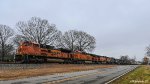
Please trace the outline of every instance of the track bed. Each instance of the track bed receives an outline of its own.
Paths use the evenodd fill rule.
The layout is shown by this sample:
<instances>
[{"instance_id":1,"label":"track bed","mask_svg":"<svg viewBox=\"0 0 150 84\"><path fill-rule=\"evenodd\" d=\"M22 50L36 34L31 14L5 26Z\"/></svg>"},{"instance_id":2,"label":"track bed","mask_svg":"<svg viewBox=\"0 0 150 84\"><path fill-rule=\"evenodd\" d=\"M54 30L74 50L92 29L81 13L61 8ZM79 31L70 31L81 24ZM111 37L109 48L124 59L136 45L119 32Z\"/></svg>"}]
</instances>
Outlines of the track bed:
<instances>
[{"instance_id":1,"label":"track bed","mask_svg":"<svg viewBox=\"0 0 150 84\"><path fill-rule=\"evenodd\" d=\"M90 65L80 64L10 64L12 65L8 64L10 65L5 66L0 65L0 80L4 80L13 79L23 78L37 76L48 75L58 73L62 73L71 72L82 71L91 70L99 68L107 68L115 66L118 66L116 65L98 65L94 64Z\"/></svg>"}]
</instances>

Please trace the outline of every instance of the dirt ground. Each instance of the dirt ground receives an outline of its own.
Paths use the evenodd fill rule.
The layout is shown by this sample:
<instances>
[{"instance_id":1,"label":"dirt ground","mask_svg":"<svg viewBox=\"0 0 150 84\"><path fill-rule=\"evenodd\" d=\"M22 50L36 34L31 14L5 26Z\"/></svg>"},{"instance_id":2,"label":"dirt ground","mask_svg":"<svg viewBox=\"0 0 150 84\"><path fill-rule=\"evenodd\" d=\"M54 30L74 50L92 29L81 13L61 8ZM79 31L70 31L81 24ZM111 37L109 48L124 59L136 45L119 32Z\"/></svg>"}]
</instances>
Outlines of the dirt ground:
<instances>
[{"instance_id":1,"label":"dirt ground","mask_svg":"<svg viewBox=\"0 0 150 84\"><path fill-rule=\"evenodd\" d=\"M87 65L77 64L79 65L75 64L77 65L73 64L51 64L50 66L44 65L42 66L45 66L41 68L27 69L16 69L18 70L14 69L10 70L11 69L7 70L0 70L0 80L6 80L15 79L22 78L31 77L38 76L49 75L57 73L62 73L71 72L80 71L91 70L99 68L107 68L112 67L117 65Z\"/></svg>"}]
</instances>

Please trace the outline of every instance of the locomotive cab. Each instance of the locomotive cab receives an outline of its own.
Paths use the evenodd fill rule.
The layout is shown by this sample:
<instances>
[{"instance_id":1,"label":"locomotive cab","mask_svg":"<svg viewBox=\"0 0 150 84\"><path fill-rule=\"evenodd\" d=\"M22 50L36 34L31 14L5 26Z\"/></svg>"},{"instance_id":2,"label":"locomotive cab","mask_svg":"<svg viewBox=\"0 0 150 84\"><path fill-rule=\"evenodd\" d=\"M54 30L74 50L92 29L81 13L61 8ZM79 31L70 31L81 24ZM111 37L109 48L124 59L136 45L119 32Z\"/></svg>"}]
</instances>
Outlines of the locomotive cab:
<instances>
[{"instance_id":1,"label":"locomotive cab","mask_svg":"<svg viewBox=\"0 0 150 84\"><path fill-rule=\"evenodd\" d=\"M22 62L20 61L25 62L26 61L27 63L30 58L32 62L32 58L33 59L36 57L34 56L38 56L42 53L40 53L40 49L39 44L33 43L29 41L24 41L26 42L21 42L16 53L16 57L15 60L18 61Z\"/></svg>"}]
</instances>

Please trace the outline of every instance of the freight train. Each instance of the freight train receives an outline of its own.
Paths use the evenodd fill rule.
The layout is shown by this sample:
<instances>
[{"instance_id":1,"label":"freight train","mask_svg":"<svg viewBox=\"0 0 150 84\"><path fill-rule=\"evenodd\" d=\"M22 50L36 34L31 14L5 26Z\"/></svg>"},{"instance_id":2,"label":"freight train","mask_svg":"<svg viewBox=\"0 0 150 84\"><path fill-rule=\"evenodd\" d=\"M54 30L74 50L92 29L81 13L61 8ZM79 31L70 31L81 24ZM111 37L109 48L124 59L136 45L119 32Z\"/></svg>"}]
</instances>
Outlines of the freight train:
<instances>
[{"instance_id":1,"label":"freight train","mask_svg":"<svg viewBox=\"0 0 150 84\"><path fill-rule=\"evenodd\" d=\"M24 41L26 42L21 42L17 50L15 60L18 63L41 63L54 62L70 64L82 64L86 63L93 64L119 64L122 62L118 59L112 58L110 57L97 55L93 54L85 53L78 51L73 52L69 50L61 48L57 49L56 49L52 46L41 44L42 45L28 41Z\"/></svg>"}]
</instances>

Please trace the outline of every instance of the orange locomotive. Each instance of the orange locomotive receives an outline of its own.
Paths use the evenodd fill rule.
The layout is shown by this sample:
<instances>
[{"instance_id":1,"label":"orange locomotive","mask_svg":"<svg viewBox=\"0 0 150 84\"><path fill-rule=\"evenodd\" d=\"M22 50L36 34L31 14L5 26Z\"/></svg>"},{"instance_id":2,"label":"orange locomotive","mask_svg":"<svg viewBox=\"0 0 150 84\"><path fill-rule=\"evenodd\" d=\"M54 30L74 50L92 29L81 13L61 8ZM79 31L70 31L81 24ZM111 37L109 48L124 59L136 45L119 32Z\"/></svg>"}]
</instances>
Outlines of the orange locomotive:
<instances>
[{"instance_id":1,"label":"orange locomotive","mask_svg":"<svg viewBox=\"0 0 150 84\"><path fill-rule=\"evenodd\" d=\"M16 61L19 62L27 63L36 62L47 62L47 59L49 58L53 59L52 58L66 59L71 58L70 55L70 54L62 52L59 50L54 49L52 46L44 45L40 45L32 42L26 41L27 42L22 42L18 48L16 56Z\"/></svg>"},{"instance_id":2,"label":"orange locomotive","mask_svg":"<svg viewBox=\"0 0 150 84\"><path fill-rule=\"evenodd\" d=\"M105 63L110 61L111 59L107 57L103 56L99 56L91 54L84 53L78 52L71 52L70 50L62 49L63 48L58 49L54 49L54 47L53 46L45 45L39 45L39 44L27 41L20 43L20 47L19 45L16 55L16 59L15 57L16 62L27 63L40 63L49 62L49 59L51 59L64 60L60 62L67 63L75 63L79 64L84 63Z\"/></svg>"}]
</instances>

